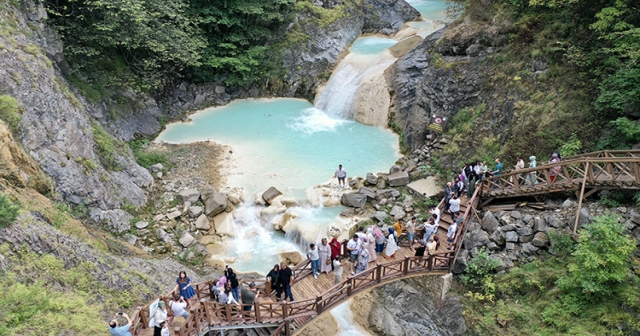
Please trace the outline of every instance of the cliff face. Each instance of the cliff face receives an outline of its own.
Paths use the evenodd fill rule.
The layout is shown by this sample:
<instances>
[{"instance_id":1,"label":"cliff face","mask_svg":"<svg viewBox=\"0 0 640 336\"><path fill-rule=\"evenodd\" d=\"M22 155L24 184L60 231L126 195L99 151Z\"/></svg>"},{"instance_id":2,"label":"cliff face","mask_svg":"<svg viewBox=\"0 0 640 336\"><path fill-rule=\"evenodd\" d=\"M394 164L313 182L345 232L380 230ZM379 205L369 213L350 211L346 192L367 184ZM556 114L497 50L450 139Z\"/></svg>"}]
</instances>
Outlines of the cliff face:
<instances>
[{"instance_id":1,"label":"cliff face","mask_svg":"<svg viewBox=\"0 0 640 336\"><path fill-rule=\"evenodd\" d=\"M20 9L5 4L0 14L0 19L7 23L0 40L0 94L14 97L23 112L19 128L19 138L26 151L55 182L57 192L66 200L72 203L108 209L119 207L125 202L139 206L147 201L143 188L153 182L147 170L138 166L127 147L114 142L109 136L103 137L102 142L96 141L96 132L101 132L88 115L87 102L70 90L61 74L59 64L64 64L61 44L55 34L45 26L46 13L42 5L26 1ZM107 169L103 164L106 155L113 165Z\"/></svg>"}]
</instances>

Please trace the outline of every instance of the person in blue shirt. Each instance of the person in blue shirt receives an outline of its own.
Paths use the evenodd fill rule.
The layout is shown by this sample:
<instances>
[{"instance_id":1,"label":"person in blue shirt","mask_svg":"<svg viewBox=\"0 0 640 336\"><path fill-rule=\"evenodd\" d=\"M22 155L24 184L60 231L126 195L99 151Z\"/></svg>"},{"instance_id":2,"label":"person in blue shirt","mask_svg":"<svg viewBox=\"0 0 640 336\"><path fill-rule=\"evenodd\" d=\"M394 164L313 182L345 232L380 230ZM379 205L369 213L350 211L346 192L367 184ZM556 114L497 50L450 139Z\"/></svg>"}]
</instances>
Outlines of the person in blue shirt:
<instances>
[{"instance_id":1,"label":"person in blue shirt","mask_svg":"<svg viewBox=\"0 0 640 336\"><path fill-rule=\"evenodd\" d=\"M503 166L503 164L501 163L499 158L496 158L495 160L496 164L495 169L492 173L494 176L498 176L502 174Z\"/></svg>"},{"instance_id":2,"label":"person in blue shirt","mask_svg":"<svg viewBox=\"0 0 640 336\"><path fill-rule=\"evenodd\" d=\"M126 313L117 313L110 322L109 325L110 326L109 330L112 336L131 336L131 333L129 331L131 323L130 319ZM126 319L127 320L127 324L122 326L119 326L118 321L118 317L121 317Z\"/></svg>"}]
</instances>

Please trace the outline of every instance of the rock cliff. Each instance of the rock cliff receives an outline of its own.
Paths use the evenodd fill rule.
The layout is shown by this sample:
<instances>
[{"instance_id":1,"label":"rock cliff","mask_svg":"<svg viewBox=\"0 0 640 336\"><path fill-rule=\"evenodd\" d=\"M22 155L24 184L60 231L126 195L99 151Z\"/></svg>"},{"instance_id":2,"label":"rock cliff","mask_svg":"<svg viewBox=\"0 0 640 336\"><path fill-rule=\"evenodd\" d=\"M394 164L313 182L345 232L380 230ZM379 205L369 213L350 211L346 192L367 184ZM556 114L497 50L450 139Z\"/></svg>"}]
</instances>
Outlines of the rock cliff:
<instances>
[{"instance_id":1,"label":"rock cliff","mask_svg":"<svg viewBox=\"0 0 640 336\"><path fill-rule=\"evenodd\" d=\"M1 20L9 23L7 34L0 34L0 94L15 98L22 112L19 128L19 138L26 151L55 182L56 190L65 200L75 204L83 203L88 206L107 209L120 207L125 202L139 207L148 200L143 189L153 181L147 170L138 166L127 147L118 143L102 130L89 116L86 101L70 89L60 71L64 66L61 44L55 33L46 27L46 13L42 5L27 1L18 8L8 5L0 12Z\"/></svg>"}]
</instances>

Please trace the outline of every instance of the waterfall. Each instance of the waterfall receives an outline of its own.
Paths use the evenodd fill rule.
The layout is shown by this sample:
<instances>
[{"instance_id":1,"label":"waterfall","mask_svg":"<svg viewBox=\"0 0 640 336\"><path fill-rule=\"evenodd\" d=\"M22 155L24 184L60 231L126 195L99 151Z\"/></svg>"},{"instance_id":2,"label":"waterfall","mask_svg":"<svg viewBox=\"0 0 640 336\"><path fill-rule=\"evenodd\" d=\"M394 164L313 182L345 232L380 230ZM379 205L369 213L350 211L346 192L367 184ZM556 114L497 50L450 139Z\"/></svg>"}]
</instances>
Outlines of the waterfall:
<instances>
[{"instance_id":1,"label":"waterfall","mask_svg":"<svg viewBox=\"0 0 640 336\"><path fill-rule=\"evenodd\" d=\"M350 305L352 300L349 300L332 309L330 312L332 316L336 322L338 326L338 332L337 336L370 336L371 334L364 330L364 328L357 323L354 319L353 313Z\"/></svg>"},{"instance_id":2,"label":"waterfall","mask_svg":"<svg viewBox=\"0 0 640 336\"><path fill-rule=\"evenodd\" d=\"M353 119L352 104L353 106L353 99L360 85L361 80L367 69L360 69L352 64L344 64L338 68L325 87L319 94L315 103L315 107L325 112L328 116L341 119Z\"/></svg>"}]
</instances>

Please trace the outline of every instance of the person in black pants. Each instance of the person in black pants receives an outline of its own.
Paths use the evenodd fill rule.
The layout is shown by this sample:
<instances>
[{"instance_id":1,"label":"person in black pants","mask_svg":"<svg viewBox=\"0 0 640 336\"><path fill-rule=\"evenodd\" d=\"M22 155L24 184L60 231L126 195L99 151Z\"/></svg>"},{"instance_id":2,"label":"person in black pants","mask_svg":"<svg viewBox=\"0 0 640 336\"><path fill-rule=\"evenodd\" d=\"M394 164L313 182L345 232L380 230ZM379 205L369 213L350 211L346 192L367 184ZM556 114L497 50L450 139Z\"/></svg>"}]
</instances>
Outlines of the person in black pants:
<instances>
[{"instance_id":1,"label":"person in black pants","mask_svg":"<svg viewBox=\"0 0 640 336\"><path fill-rule=\"evenodd\" d=\"M278 264L275 264L273 268L267 275L267 281L271 283L271 291L277 291L275 292L277 293L283 293L281 292L283 291L279 290L280 285L279 280L279 275L280 269ZM273 295L270 293L272 292L266 294L269 296ZM279 298L280 295L281 294L277 294Z\"/></svg>"},{"instance_id":2,"label":"person in black pants","mask_svg":"<svg viewBox=\"0 0 640 336\"><path fill-rule=\"evenodd\" d=\"M293 275L291 269L284 263L280 263L280 270L278 278L278 282L280 283L280 292L277 293L277 301L280 301L280 296L283 291L285 295L284 300L287 300L287 296L290 301L295 301L292 294L291 287L293 283Z\"/></svg>"}]
</instances>

